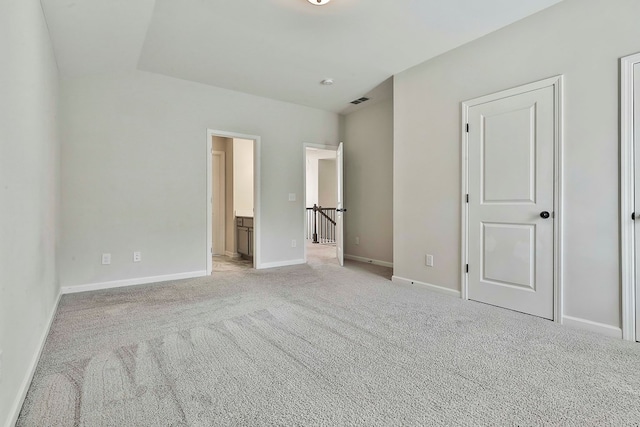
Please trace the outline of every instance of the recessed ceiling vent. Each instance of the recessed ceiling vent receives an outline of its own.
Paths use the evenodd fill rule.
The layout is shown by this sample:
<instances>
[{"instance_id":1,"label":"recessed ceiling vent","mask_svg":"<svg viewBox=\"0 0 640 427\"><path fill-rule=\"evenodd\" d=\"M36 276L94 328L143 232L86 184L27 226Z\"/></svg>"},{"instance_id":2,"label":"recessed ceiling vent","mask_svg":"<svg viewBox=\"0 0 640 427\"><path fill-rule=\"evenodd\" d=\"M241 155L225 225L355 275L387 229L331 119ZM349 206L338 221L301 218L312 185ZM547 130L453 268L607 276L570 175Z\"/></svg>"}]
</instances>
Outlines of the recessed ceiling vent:
<instances>
[{"instance_id":1,"label":"recessed ceiling vent","mask_svg":"<svg viewBox=\"0 0 640 427\"><path fill-rule=\"evenodd\" d=\"M360 98L355 100L350 102L350 103L356 105L367 101L371 98L364 97L362 97Z\"/></svg>"}]
</instances>

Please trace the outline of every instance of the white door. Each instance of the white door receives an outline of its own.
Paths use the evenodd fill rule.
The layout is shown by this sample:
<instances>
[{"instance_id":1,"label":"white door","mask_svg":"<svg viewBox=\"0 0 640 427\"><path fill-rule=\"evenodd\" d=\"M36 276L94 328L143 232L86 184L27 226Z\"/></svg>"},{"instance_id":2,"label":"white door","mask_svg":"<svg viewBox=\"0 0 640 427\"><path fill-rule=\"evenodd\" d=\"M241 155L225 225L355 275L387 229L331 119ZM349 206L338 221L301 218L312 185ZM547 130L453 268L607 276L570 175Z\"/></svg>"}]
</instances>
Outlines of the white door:
<instances>
[{"instance_id":1,"label":"white door","mask_svg":"<svg viewBox=\"0 0 640 427\"><path fill-rule=\"evenodd\" d=\"M468 221L468 295L470 299L550 319L554 318L554 239L554 145L555 137L554 86L548 86L469 107L468 164L469 202Z\"/></svg>"},{"instance_id":2,"label":"white door","mask_svg":"<svg viewBox=\"0 0 640 427\"><path fill-rule=\"evenodd\" d=\"M225 180L226 173L225 166L225 153L221 151L214 151L212 159L213 178L212 187L212 234L212 243L213 241L212 252L213 255L224 255L225 251L225 209L226 205Z\"/></svg>"},{"instance_id":3,"label":"white door","mask_svg":"<svg viewBox=\"0 0 640 427\"><path fill-rule=\"evenodd\" d=\"M635 184L635 215L637 221L640 214L640 208L639 204L640 200L640 63L635 63L633 73L634 84L633 89L633 109L634 115L633 119L635 164L634 168ZM635 254L636 258L635 265L636 269L635 273L636 281L640 279L640 243L640 225L636 222L635 227ZM636 285L636 341L640 341L640 286Z\"/></svg>"},{"instance_id":4,"label":"white door","mask_svg":"<svg viewBox=\"0 0 640 427\"><path fill-rule=\"evenodd\" d=\"M343 143L340 141L337 152L336 159L337 181L337 190L336 221L336 247L337 257L340 264L342 267L344 264L344 220L343 216L346 211L344 207L344 182L343 178L344 164Z\"/></svg>"}]
</instances>

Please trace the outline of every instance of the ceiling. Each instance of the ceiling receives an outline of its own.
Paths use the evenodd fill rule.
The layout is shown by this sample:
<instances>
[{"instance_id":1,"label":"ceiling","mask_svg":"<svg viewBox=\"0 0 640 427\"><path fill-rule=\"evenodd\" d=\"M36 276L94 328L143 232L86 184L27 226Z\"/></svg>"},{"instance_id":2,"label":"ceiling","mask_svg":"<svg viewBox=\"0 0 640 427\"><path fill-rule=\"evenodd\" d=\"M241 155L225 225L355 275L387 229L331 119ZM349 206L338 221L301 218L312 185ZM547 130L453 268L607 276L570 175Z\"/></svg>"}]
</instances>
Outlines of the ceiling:
<instances>
[{"instance_id":1,"label":"ceiling","mask_svg":"<svg viewBox=\"0 0 640 427\"><path fill-rule=\"evenodd\" d=\"M390 76L559 2L555 0L336 0L320 8L302 0L41 0L62 78L70 78L99 73L141 70L331 111L345 113L357 109L348 102L372 93L372 102L391 96ZM331 77L336 82L331 86L322 86L320 80Z\"/></svg>"}]
</instances>

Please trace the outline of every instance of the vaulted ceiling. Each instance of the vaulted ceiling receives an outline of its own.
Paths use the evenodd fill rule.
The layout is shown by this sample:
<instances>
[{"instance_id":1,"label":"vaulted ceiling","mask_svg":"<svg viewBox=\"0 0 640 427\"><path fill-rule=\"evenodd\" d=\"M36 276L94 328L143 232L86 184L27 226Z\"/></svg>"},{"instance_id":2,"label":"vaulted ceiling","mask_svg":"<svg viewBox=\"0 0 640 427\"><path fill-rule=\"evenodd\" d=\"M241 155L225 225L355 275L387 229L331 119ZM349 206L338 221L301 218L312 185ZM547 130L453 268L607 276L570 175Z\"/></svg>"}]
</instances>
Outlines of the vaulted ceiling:
<instances>
[{"instance_id":1,"label":"vaulted ceiling","mask_svg":"<svg viewBox=\"0 0 640 427\"><path fill-rule=\"evenodd\" d=\"M92 74L141 70L336 112L347 112L357 108L348 103L368 93L375 98L389 95L390 76L559 2L554 0L334 0L322 7L314 6L306 0L41 0L49 28L62 78L70 78ZM320 80L331 77L336 82L331 86L322 86Z\"/></svg>"}]
</instances>

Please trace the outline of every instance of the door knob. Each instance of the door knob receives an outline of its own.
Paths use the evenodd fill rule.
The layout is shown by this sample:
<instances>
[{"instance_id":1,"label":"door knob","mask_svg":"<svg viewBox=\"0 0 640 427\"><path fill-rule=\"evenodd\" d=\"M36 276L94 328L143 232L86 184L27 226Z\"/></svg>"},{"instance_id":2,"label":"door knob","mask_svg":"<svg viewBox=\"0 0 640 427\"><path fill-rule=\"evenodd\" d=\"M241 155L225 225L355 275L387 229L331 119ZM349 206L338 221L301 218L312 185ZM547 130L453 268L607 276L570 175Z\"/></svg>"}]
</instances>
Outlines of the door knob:
<instances>
[{"instance_id":1,"label":"door knob","mask_svg":"<svg viewBox=\"0 0 640 427\"><path fill-rule=\"evenodd\" d=\"M543 211L540 213L540 217L543 217L541 218L546 219L550 217L550 213L547 211Z\"/></svg>"}]
</instances>

